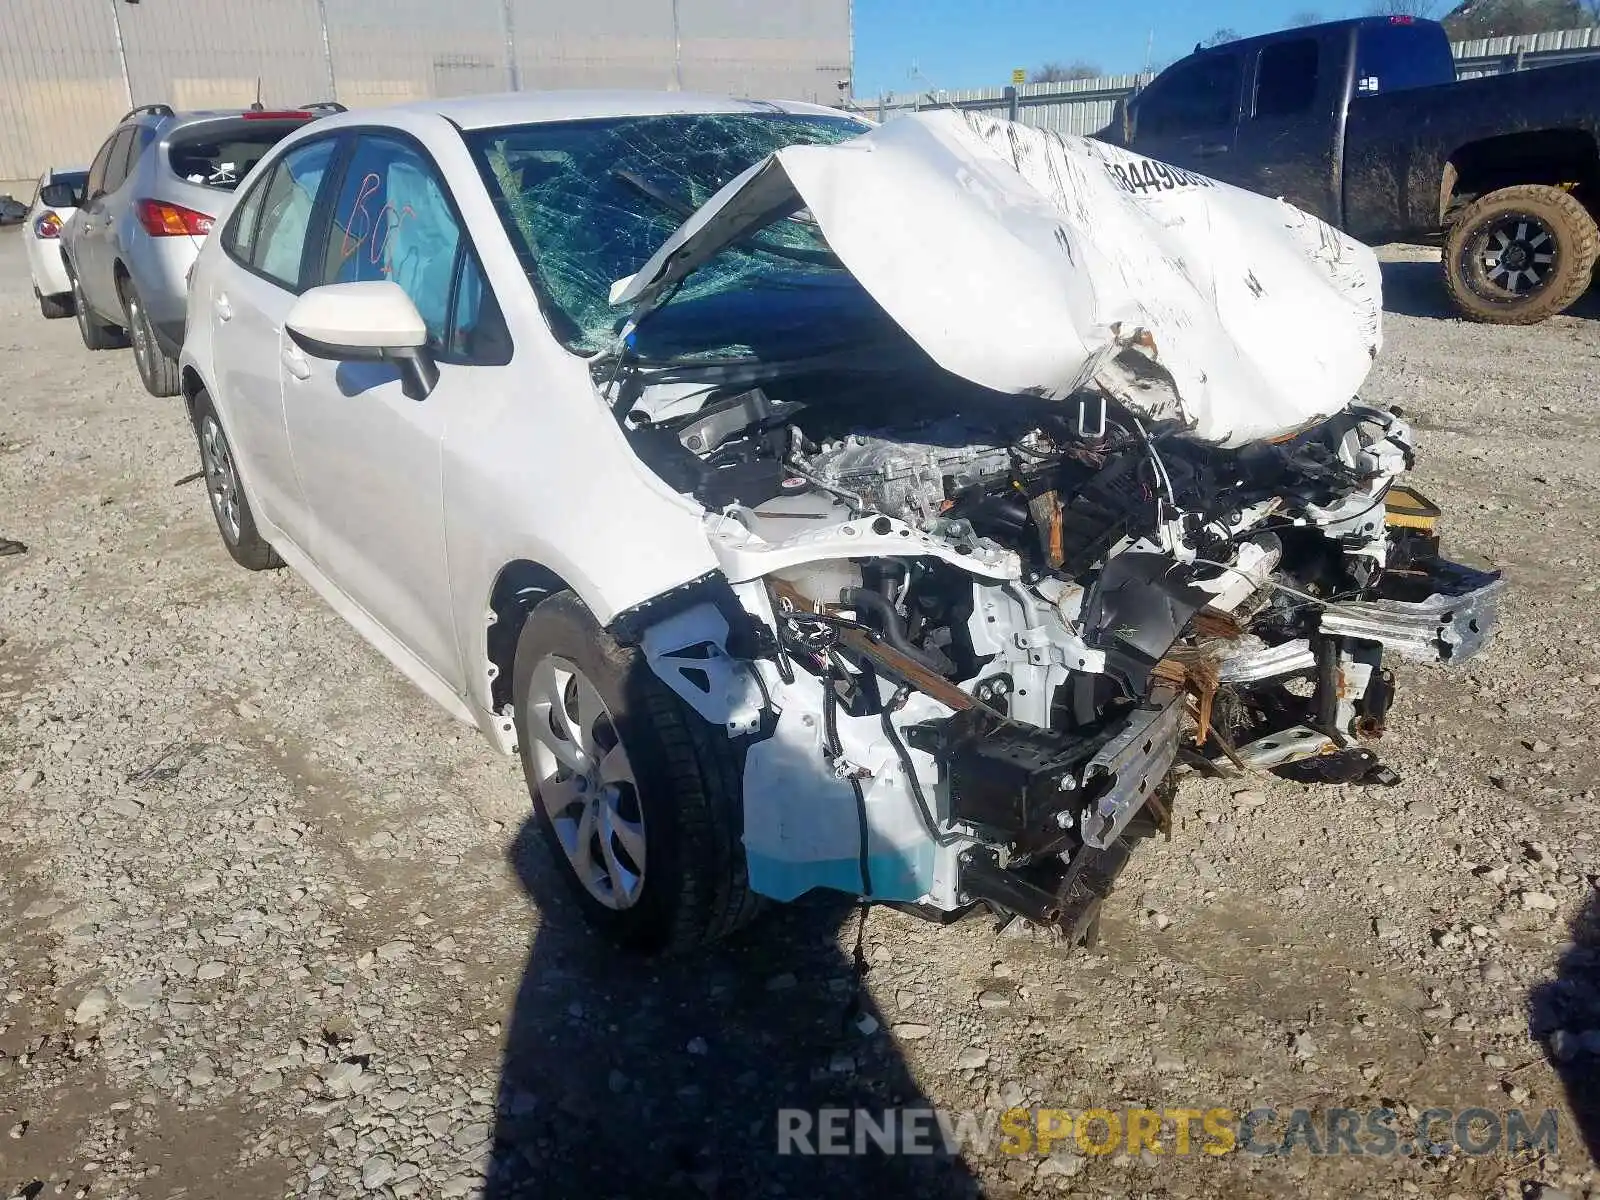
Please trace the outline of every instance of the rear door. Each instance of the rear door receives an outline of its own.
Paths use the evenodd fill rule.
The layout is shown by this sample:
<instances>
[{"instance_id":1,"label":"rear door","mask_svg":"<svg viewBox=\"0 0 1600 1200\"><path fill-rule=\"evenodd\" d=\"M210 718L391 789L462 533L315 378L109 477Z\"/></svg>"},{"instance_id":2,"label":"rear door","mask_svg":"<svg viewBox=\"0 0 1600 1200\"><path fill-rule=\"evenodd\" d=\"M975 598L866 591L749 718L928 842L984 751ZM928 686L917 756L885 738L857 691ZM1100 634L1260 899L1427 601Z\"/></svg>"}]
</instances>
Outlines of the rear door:
<instances>
[{"instance_id":1,"label":"rear door","mask_svg":"<svg viewBox=\"0 0 1600 1200\"><path fill-rule=\"evenodd\" d=\"M73 241L73 259L80 286L90 308L101 315L120 320L120 308L111 285L113 267L115 226L118 216L112 210L113 194L126 177L128 154L134 135L133 127L120 128L102 148L92 165L84 203Z\"/></svg>"},{"instance_id":2,"label":"rear door","mask_svg":"<svg viewBox=\"0 0 1600 1200\"><path fill-rule=\"evenodd\" d=\"M1232 183L1236 168L1231 162L1245 76L1241 51L1225 48L1199 53L1166 70L1129 104L1133 128L1130 148L1140 154Z\"/></svg>"},{"instance_id":3,"label":"rear door","mask_svg":"<svg viewBox=\"0 0 1600 1200\"><path fill-rule=\"evenodd\" d=\"M308 540L308 513L289 450L281 390L281 360L287 344L283 330L289 310L302 289L302 268L316 204L340 146L336 135L306 141L291 149L244 193L221 231L220 248L230 261L227 269L215 272L209 294L191 296L190 321L206 320L211 324L215 370L224 424L260 515L305 550Z\"/></svg>"},{"instance_id":4,"label":"rear door","mask_svg":"<svg viewBox=\"0 0 1600 1200\"><path fill-rule=\"evenodd\" d=\"M1257 192L1281 198L1334 224L1340 221L1342 129L1349 30L1341 29L1320 36L1314 33L1270 42L1253 55L1251 88L1232 154L1230 181Z\"/></svg>"}]
</instances>

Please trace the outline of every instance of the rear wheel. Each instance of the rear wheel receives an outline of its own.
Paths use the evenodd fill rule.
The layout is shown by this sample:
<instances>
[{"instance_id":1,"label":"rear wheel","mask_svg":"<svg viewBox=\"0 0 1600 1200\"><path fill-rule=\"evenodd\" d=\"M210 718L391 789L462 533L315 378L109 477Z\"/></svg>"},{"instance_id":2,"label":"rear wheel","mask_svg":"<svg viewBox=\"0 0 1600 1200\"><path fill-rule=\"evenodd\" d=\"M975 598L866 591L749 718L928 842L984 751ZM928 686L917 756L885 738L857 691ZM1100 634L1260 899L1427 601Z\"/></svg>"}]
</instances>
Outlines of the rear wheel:
<instances>
[{"instance_id":1,"label":"rear wheel","mask_svg":"<svg viewBox=\"0 0 1600 1200\"><path fill-rule=\"evenodd\" d=\"M539 605L528 617L519 638L512 677L518 745L538 825L569 888L592 926L623 948L646 953L678 953L716 940L745 924L759 911L760 901L749 889L742 844L741 769L726 732L705 722L654 675L639 650L618 644L572 593L559 593Z\"/></svg>"},{"instance_id":2,"label":"rear wheel","mask_svg":"<svg viewBox=\"0 0 1600 1200\"><path fill-rule=\"evenodd\" d=\"M1445 245L1443 263L1447 286L1454 302L1467 316L1479 321L1508 324L1533 324L1565 310L1580 297L1590 284L1600 250L1600 232L1593 217L1575 197L1561 189L1543 185L1520 185L1489 193L1463 210L1452 226Z\"/></svg>"},{"instance_id":3,"label":"rear wheel","mask_svg":"<svg viewBox=\"0 0 1600 1200\"><path fill-rule=\"evenodd\" d=\"M274 549L259 534L235 464L233 453L208 394L203 391L196 397L193 408L193 422L199 447L204 480L216 524L230 556L240 565L252 570L265 570L281 567L283 562Z\"/></svg>"},{"instance_id":4,"label":"rear wheel","mask_svg":"<svg viewBox=\"0 0 1600 1200\"><path fill-rule=\"evenodd\" d=\"M74 276L72 280L72 301L81 338L85 347L94 352L122 348L126 342L121 330L115 326L104 323L94 315L86 303L78 279Z\"/></svg>"},{"instance_id":5,"label":"rear wheel","mask_svg":"<svg viewBox=\"0 0 1600 1200\"><path fill-rule=\"evenodd\" d=\"M134 284L129 278L123 282L123 297L127 320L127 327L139 373L146 389L154 396L165 397L177 395L180 390L179 364L166 354L157 340L146 310Z\"/></svg>"},{"instance_id":6,"label":"rear wheel","mask_svg":"<svg viewBox=\"0 0 1600 1200\"><path fill-rule=\"evenodd\" d=\"M47 319L58 319L73 316L75 307L70 294L59 296L44 296L35 289L35 294L43 317Z\"/></svg>"}]
</instances>

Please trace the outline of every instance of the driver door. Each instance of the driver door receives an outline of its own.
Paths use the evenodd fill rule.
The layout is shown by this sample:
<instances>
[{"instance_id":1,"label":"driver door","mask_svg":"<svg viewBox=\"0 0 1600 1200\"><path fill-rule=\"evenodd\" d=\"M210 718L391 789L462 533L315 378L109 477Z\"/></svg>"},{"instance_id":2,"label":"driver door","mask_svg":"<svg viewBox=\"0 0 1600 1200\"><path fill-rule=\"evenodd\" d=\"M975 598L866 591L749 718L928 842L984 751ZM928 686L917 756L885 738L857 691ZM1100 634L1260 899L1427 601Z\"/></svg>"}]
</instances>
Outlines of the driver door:
<instances>
[{"instance_id":1,"label":"driver door","mask_svg":"<svg viewBox=\"0 0 1600 1200\"><path fill-rule=\"evenodd\" d=\"M308 280L312 285L390 279L405 290L423 317L440 377L431 393L421 401L405 396L398 370L392 364L311 358L286 340L283 358L283 405L290 446L309 514L309 553L322 572L373 620L459 695L465 687L455 629L443 515L442 446L453 416L474 403L475 373L488 369L460 352L452 332L494 305L449 192L436 166L417 143L394 132L359 132L333 204L319 267Z\"/></svg>"}]
</instances>

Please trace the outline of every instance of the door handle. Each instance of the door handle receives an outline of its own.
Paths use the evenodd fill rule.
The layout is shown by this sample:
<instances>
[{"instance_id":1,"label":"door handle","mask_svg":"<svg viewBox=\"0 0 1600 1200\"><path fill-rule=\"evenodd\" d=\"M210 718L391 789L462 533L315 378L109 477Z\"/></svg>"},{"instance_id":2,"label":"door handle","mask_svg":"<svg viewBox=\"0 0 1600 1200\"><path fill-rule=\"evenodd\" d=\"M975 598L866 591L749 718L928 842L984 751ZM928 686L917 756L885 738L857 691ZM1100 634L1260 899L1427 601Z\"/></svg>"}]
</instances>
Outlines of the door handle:
<instances>
[{"instance_id":1,"label":"door handle","mask_svg":"<svg viewBox=\"0 0 1600 1200\"><path fill-rule=\"evenodd\" d=\"M225 295L219 295L214 298L213 305L214 311L218 319L224 323L232 319L233 313L231 306Z\"/></svg>"},{"instance_id":2,"label":"door handle","mask_svg":"<svg viewBox=\"0 0 1600 1200\"><path fill-rule=\"evenodd\" d=\"M1203 157L1210 157L1220 155L1229 152L1230 148L1227 144L1217 143L1202 144L1196 148L1196 155Z\"/></svg>"},{"instance_id":3,"label":"door handle","mask_svg":"<svg viewBox=\"0 0 1600 1200\"><path fill-rule=\"evenodd\" d=\"M310 378L312 373L311 365L302 352L296 346L289 345L284 348L281 356L283 364L289 373L297 379L306 380Z\"/></svg>"}]
</instances>

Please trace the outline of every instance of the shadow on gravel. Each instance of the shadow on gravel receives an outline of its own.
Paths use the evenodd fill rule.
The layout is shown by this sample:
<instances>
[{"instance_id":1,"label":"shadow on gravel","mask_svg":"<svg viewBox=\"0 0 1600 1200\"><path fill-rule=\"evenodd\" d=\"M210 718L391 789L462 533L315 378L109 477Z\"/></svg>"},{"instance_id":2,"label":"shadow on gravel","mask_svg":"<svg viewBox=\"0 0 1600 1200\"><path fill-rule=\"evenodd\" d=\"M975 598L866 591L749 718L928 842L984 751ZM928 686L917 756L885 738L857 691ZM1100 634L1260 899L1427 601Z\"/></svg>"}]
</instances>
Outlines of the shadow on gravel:
<instances>
[{"instance_id":1,"label":"shadow on gravel","mask_svg":"<svg viewBox=\"0 0 1600 1200\"><path fill-rule=\"evenodd\" d=\"M1426 261L1386 261L1381 263L1384 295L1384 308L1387 313L1433 319L1463 319L1448 297L1438 261L1430 259ZM1600 287L1593 287L1563 315L1600 319Z\"/></svg>"},{"instance_id":2,"label":"shadow on gravel","mask_svg":"<svg viewBox=\"0 0 1600 1200\"><path fill-rule=\"evenodd\" d=\"M978 1189L964 1163L950 1157L882 1154L817 1157L778 1154L778 1110L925 1105L866 988L857 996L853 956L839 947L854 944L857 909L837 900L779 907L746 935L694 959L646 963L617 954L588 933L529 817L508 855L542 915L510 1021L487 1198L593 1196L611 1200L679 1197L739 1200L759 1195L944 1198L974 1196ZM868 1017L878 1025L870 1037L858 1027Z\"/></svg>"},{"instance_id":3,"label":"shadow on gravel","mask_svg":"<svg viewBox=\"0 0 1600 1200\"><path fill-rule=\"evenodd\" d=\"M1531 990L1529 998L1529 1025L1532 1036L1544 1044L1548 1060L1564 1084L1569 1105L1586 1151L1593 1162L1600 1162L1600 895L1591 879L1589 899L1572 926L1558 963L1555 978Z\"/></svg>"}]
</instances>

